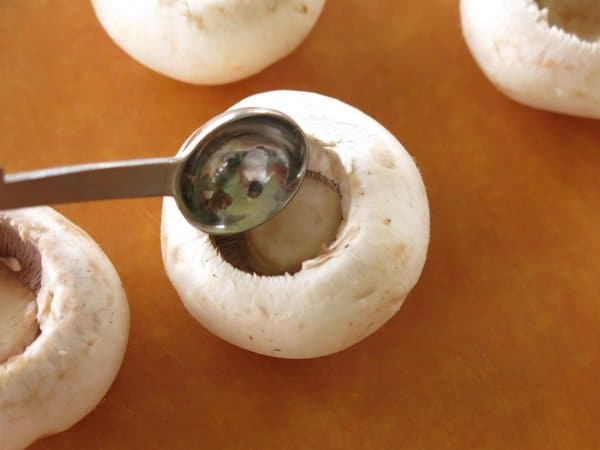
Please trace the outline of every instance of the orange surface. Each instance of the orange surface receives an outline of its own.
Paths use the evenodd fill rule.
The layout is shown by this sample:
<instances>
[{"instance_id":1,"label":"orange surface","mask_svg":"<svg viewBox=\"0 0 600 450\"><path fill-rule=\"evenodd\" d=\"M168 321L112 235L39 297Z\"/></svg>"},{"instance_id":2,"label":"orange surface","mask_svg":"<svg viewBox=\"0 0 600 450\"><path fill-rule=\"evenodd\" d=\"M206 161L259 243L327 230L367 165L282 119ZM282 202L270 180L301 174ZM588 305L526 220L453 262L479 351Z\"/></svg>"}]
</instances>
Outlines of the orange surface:
<instances>
[{"instance_id":1,"label":"orange surface","mask_svg":"<svg viewBox=\"0 0 600 450\"><path fill-rule=\"evenodd\" d=\"M339 355L308 361L275 360L240 350L209 334L187 314L163 272L159 246L160 200L130 200L63 206L58 209L89 232L101 244L118 269L128 293L132 314L130 342L121 372L99 408L67 432L39 441L33 449L274 449L583 449L600 448L600 206L600 124L596 121L570 118L528 109L503 97L486 81L471 58L461 38L456 0L379 0L330 0L318 25L303 46L291 56L249 80L223 87L196 87L169 80L144 69L116 47L97 24L88 1L39 1L5 0L0 2L0 160L8 171L100 160L171 155L194 128L248 94L278 88L308 89L339 98L364 110L387 126L416 158L428 188L432 218L432 242L424 274L398 315L372 337Z\"/></svg>"}]
</instances>

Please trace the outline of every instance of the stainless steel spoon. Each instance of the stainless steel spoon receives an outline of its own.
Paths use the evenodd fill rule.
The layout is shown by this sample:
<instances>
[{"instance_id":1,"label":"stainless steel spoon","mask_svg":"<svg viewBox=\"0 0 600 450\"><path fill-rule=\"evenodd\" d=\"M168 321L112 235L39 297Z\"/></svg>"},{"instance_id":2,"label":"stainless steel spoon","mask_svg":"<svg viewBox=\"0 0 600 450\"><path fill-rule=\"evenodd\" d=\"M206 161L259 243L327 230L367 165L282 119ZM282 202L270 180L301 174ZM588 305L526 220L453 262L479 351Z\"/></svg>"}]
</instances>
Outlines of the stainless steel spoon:
<instances>
[{"instance_id":1,"label":"stainless steel spoon","mask_svg":"<svg viewBox=\"0 0 600 450\"><path fill-rule=\"evenodd\" d=\"M259 108L244 108L226 112L216 117L198 129L185 141L176 157L145 159L78 165L5 175L0 171L0 210L40 205L108 199L162 196L173 196L181 212L191 224L206 232L217 235L235 234L257 227L278 213L293 197L303 181L308 164L309 148L302 130L292 119L278 111Z\"/></svg>"}]
</instances>

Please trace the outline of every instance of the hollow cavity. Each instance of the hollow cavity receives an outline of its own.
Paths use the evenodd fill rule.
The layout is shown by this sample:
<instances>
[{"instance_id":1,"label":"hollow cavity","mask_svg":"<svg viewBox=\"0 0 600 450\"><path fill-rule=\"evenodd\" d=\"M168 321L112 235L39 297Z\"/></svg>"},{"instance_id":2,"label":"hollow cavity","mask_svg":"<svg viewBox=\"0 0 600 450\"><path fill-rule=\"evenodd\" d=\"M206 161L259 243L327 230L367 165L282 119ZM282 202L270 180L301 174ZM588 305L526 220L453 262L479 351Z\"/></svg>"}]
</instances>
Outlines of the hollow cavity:
<instances>
[{"instance_id":1,"label":"hollow cavity","mask_svg":"<svg viewBox=\"0 0 600 450\"><path fill-rule=\"evenodd\" d=\"M547 21L551 25L561 29L567 33L575 36L584 41L591 42L600 42L600 0L533 0L539 9L547 12Z\"/></svg>"},{"instance_id":2,"label":"hollow cavity","mask_svg":"<svg viewBox=\"0 0 600 450\"><path fill-rule=\"evenodd\" d=\"M349 207L349 192L347 176L339 157L333 152L324 148L317 142L312 142L309 172L297 194L283 211L261 226L246 233L233 236L212 238L213 245L218 249L222 257L233 266L248 273L271 276L297 273L301 268L303 262L314 258L326 252L338 235Z\"/></svg>"},{"instance_id":3,"label":"hollow cavity","mask_svg":"<svg viewBox=\"0 0 600 450\"><path fill-rule=\"evenodd\" d=\"M0 221L0 364L22 353L35 339L39 333L39 325L37 321L37 309L36 296L40 283L40 258L39 253L33 244L23 242L18 233L9 223Z\"/></svg>"}]
</instances>

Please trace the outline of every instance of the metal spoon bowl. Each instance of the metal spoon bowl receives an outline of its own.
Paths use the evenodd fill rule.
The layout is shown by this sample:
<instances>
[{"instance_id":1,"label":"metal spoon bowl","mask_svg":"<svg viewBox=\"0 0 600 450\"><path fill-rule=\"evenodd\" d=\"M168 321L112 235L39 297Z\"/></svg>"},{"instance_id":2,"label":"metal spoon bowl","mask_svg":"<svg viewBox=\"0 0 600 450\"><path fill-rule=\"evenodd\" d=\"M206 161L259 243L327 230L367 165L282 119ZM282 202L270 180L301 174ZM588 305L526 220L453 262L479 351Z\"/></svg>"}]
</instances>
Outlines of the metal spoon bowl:
<instances>
[{"instance_id":1,"label":"metal spoon bowl","mask_svg":"<svg viewBox=\"0 0 600 450\"><path fill-rule=\"evenodd\" d=\"M198 129L185 141L176 157L145 159L91 164L54 168L3 176L0 186L0 210L48 204L107 199L159 196L173 196L184 217L194 226L206 232L217 235L235 234L257 227L278 213L293 197L300 187L306 173L309 156L309 148L302 130L291 118L278 111L259 108L245 108L228 111L216 117Z\"/></svg>"},{"instance_id":2,"label":"metal spoon bowl","mask_svg":"<svg viewBox=\"0 0 600 450\"><path fill-rule=\"evenodd\" d=\"M298 126L288 117L270 110L252 108L231 111L216 118L194 133L183 146L179 154L186 159L179 174L175 198L182 213L191 222L197 222L200 228L212 234L230 234L245 231L266 222L288 203L301 185L308 164L308 149L304 135Z\"/></svg>"}]
</instances>

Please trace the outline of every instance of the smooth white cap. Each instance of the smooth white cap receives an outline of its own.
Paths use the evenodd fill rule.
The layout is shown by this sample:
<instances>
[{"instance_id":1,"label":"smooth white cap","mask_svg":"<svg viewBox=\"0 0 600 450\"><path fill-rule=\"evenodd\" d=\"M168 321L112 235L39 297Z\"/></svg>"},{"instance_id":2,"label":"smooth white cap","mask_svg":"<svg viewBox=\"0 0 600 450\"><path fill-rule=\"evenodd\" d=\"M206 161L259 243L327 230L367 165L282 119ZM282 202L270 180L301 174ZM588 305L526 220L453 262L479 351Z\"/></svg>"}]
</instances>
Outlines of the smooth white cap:
<instances>
[{"instance_id":1,"label":"smooth white cap","mask_svg":"<svg viewBox=\"0 0 600 450\"><path fill-rule=\"evenodd\" d=\"M292 52L306 37L316 22L322 10L325 0L114 0L91 0L99 21L111 38L126 52L136 60L149 68L162 74L181 81L198 84L221 84L236 81L255 74Z\"/></svg>"},{"instance_id":2,"label":"smooth white cap","mask_svg":"<svg viewBox=\"0 0 600 450\"><path fill-rule=\"evenodd\" d=\"M213 333L242 348L271 356L291 358L310 358L337 352L359 341L375 331L395 314L418 279L425 261L429 238L429 211L425 188L418 169L413 160L396 138L377 122L358 110L335 99L312 93L288 91L275 91L256 95L241 101L236 107L262 107L280 110L293 118L322 152L331 152L340 160L339 168L331 167L332 176L341 186L344 221L334 242L319 256L304 262L300 271L292 275L260 276L238 270L224 260L212 244L208 235L190 226L170 198L164 201L162 221L162 252L167 273L188 310L200 322ZM311 158L311 164L318 164L316 151Z\"/></svg>"}]
</instances>

